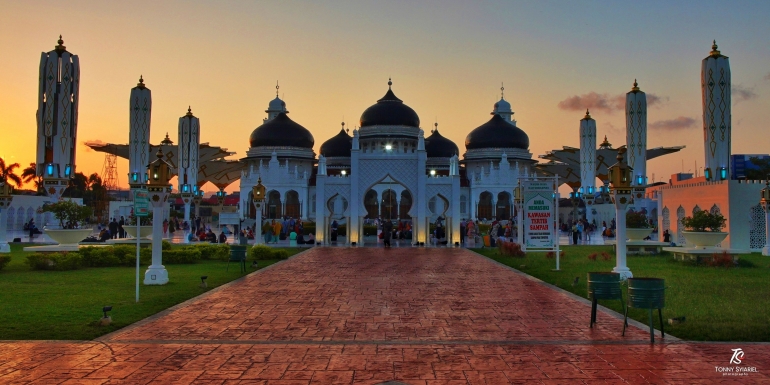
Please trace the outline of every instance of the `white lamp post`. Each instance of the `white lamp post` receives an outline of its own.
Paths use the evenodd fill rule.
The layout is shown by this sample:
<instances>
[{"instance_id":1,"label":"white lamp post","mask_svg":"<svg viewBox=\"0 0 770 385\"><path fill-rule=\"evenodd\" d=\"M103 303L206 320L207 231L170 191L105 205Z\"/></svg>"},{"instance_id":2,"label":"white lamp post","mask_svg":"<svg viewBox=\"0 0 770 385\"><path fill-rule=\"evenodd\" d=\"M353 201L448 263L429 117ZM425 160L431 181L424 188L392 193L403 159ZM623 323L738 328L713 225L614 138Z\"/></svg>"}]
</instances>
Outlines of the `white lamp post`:
<instances>
[{"instance_id":1,"label":"white lamp post","mask_svg":"<svg viewBox=\"0 0 770 385\"><path fill-rule=\"evenodd\" d=\"M169 282L168 273L162 263L163 212L167 204L167 200L171 190L171 186L169 182L171 178L171 168L169 164L163 160L163 154L160 148L157 154L157 159L148 165L148 172L149 180L147 185L147 189L150 202L153 207L153 225L152 248L152 262L145 274L144 285L163 285Z\"/></svg>"},{"instance_id":2,"label":"white lamp post","mask_svg":"<svg viewBox=\"0 0 770 385\"><path fill-rule=\"evenodd\" d=\"M627 266L626 257L626 209L630 203L632 198L632 190L631 186L632 170L625 161L625 156L626 148L624 146L618 149L617 163L609 167L609 177L611 185L611 195L615 206L616 216L616 266L612 271L620 274L622 280L634 277Z\"/></svg>"},{"instance_id":3,"label":"white lamp post","mask_svg":"<svg viewBox=\"0 0 770 385\"><path fill-rule=\"evenodd\" d=\"M762 256L770 256L770 179L766 183L766 187L761 190L761 206L765 212L766 228L766 241L765 245L762 250ZM767 177L770 178L770 176Z\"/></svg>"},{"instance_id":4,"label":"white lamp post","mask_svg":"<svg viewBox=\"0 0 770 385\"><path fill-rule=\"evenodd\" d=\"M5 217L5 213L10 206L13 198L12 193L14 188L7 182L3 183L0 183L0 253L10 253L10 246L7 241L6 228L7 220Z\"/></svg>"},{"instance_id":5,"label":"white lamp post","mask_svg":"<svg viewBox=\"0 0 770 385\"><path fill-rule=\"evenodd\" d=\"M514 189L514 197L515 205L517 213L517 220L516 218L517 226L517 242L524 250L523 237L523 211L522 213L523 205L523 196L520 185Z\"/></svg>"},{"instance_id":6,"label":"white lamp post","mask_svg":"<svg viewBox=\"0 0 770 385\"><path fill-rule=\"evenodd\" d=\"M255 217L255 227L254 231L255 235L255 241L254 246L261 244L263 244L262 231L262 219L263 203L265 199L266 188L261 182L261 176L258 179L258 184L252 187L253 202L254 202L256 214Z\"/></svg>"}]
</instances>

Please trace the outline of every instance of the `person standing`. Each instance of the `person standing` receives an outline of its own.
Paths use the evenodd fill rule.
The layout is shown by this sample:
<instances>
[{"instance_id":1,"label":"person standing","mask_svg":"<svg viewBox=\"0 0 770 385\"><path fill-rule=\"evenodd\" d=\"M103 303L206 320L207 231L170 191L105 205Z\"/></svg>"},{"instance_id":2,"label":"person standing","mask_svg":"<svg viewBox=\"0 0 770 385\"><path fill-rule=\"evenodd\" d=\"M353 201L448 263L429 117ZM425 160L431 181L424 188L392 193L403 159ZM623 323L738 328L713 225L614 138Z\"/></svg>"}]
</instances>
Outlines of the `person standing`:
<instances>
[{"instance_id":1,"label":"person standing","mask_svg":"<svg viewBox=\"0 0 770 385\"><path fill-rule=\"evenodd\" d=\"M461 220L460 227L460 243L462 246L465 242L466 222L464 218Z\"/></svg>"},{"instance_id":2,"label":"person standing","mask_svg":"<svg viewBox=\"0 0 770 385\"><path fill-rule=\"evenodd\" d=\"M118 226L119 238L125 238L125 232L124 228L125 222L124 216L121 216L119 222L118 221Z\"/></svg>"},{"instance_id":3,"label":"person standing","mask_svg":"<svg viewBox=\"0 0 770 385\"><path fill-rule=\"evenodd\" d=\"M111 220L108 226L110 234L111 239L116 239L118 236L118 224L115 218L111 218Z\"/></svg>"},{"instance_id":4,"label":"person standing","mask_svg":"<svg viewBox=\"0 0 770 385\"><path fill-rule=\"evenodd\" d=\"M386 219L383 223L383 227L382 231L384 244L385 247L391 247L391 241L393 226L392 221Z\"/></svg>"}]
</instances>

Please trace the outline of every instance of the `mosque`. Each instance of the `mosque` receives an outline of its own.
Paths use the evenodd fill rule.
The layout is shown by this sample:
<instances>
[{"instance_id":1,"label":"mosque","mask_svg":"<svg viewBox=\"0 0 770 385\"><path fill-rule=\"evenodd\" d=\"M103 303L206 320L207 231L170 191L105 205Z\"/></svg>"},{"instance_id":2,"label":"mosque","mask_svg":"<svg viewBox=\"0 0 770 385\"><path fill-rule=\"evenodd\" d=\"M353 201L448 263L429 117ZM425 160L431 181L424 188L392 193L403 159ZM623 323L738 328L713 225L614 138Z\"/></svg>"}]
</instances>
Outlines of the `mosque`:
<instances>
[{"instance_id":1,"label":"mosque","mask_svg":"<svg viewBox=\"0 0 770 385\"><path fill-rule=\"evenodd\" d=\"M494 105L490 119L467 134L462 161L458 145L441 135L436 123L427 138L420 124L420 118L414 110L397 97L389 79L386 94L361 114L359 127L350 133L343 125L339 133L322 144L317 158L313 150L315 139L310 131L289 117L286 103L276 96L269 104L265 121L251 133L240 179L242 218L255 218L255 209L251 202L251 189L260 179L267 188L264 216L270 219L288 216L317 222L317 241L322 242L329 237L326 230L334 219L347 224L350 230L348 242L363 243L363 226L366 219L405 220L412 223L415 243L428 241L429 226L440 217L447 227L447 242L459 242L460 223L463 218L510 219L513 214L513 192L520 176L531 175L536 162L529 151L529 139L526 133L516 126L511 105L502 96Z\"/></svg>"}]
</instances>

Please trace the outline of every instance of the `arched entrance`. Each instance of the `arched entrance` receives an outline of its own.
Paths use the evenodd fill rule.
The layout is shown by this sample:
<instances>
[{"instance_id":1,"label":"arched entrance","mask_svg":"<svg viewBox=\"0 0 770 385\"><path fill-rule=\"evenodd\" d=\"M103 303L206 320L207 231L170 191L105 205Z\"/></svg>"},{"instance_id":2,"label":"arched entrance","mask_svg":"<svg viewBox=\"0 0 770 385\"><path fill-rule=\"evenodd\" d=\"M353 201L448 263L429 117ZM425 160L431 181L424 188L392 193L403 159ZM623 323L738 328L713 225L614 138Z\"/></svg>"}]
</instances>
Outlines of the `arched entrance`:
<instances>
[{"instance_id":1,"label":"arched entrance","mask_svg":"<svg viewBox=\"0 0 770 385\"><path fill-rule=\"evenodd\" d=\"M365 195L364 200L364 204L366 209L367 217L370 219L378 218L377 217L379 213L378 196L377 192L374 190L369 190Z\"/></svg>"},{"instance_id":2,"label":"arched entrance","mask_svg":"<svg viewBox=\"0 0 770 385\"><path fill-rule=\"evenodd\" d=\"M286 194L285 204L286 210L286 214L284 215L294 218L300 218L302 214L301 211L301 205L299 199L299 194L293 190L289 190Z\"/></svg>"},{"instance_id":3,"label":"arched entrance","mask_svg":"<svg viewBox=\"0 0 770 385\"><path fill-rule=\"evenodd\" d=\"M282 214L282 207L280 197L280 192L273 190L268 193L267 209L265 213L262 213L269 219L276 219L281 218Z\"/></svg>"},{"instance_id":4,"label":"arched entrance","mask_svg":"<svg viewBox=\"0 0 770 385\"><path fill-rule=\"evenodd\" d=\"M409 211L412 205L412 197L408 190L404 190L401 194L401 198L399 208L399 218L403 220L410 218Z\"/></svg>"},{"instance_id":5,"label":"arched entrance","mask_svg":"<svg viewBox=\"0 0 770 385\"><path fill-rule=\"evenodd\" d=\"M398 206L397 208L398 200L396 194L393 190L388 189L388 190L383 191L382 195L380 215L383 220L392 220L398 218Z\"/></svg>"},{"instance_id":6,"label":"arched entrance","mask_svg":"<svg viewBox=\"0 0 770 385\"><path fill-rule=\"evenodd\" d=\"M478 203L477 212L477 219L491 219L493 216L493 196L489 191L485 191L480 194Z\"/></svg>"},{"instance_id":7,"label":"arched entrance","mask_svg":"<svg viewBox=\"0 0 770 385\"><path fill-rule=\"evenodd\" d=\"M499 220L506 220L510 219L511 208L510 195L506 192L499 192L496 207L496 218Z\"/></svg>"}]
</instances>

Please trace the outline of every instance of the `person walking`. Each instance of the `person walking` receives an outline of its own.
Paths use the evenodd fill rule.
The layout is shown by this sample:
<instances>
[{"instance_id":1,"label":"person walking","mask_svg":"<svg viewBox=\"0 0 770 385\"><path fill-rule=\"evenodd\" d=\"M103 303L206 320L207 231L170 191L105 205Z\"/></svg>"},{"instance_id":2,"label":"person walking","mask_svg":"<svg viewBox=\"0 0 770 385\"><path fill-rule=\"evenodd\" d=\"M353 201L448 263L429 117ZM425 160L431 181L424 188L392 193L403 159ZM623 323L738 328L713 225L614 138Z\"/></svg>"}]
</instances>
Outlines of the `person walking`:
<instances>
[{"instance_id":1,"label":"person walking","mask_svg":"<svg viewBox=\"0 0 770 385\"><path fill-rule=\"evenodd\" d=\"M464 245L465 241L466 231L466 222L464 218L461 220L460 227L460 244L463 245Z\"/></svg>"},{"instance_id":2,"label":"person walking","mask_svg":"<svg viewBox=\"0 0 770 385\"><path fill-rule=\"evenodd\" d=\"M384 244L385 247L391 247L391 241L393 226L392 221L386 219L383 223L383 227L382 231Z\"/></svg>"}]
</instances>

